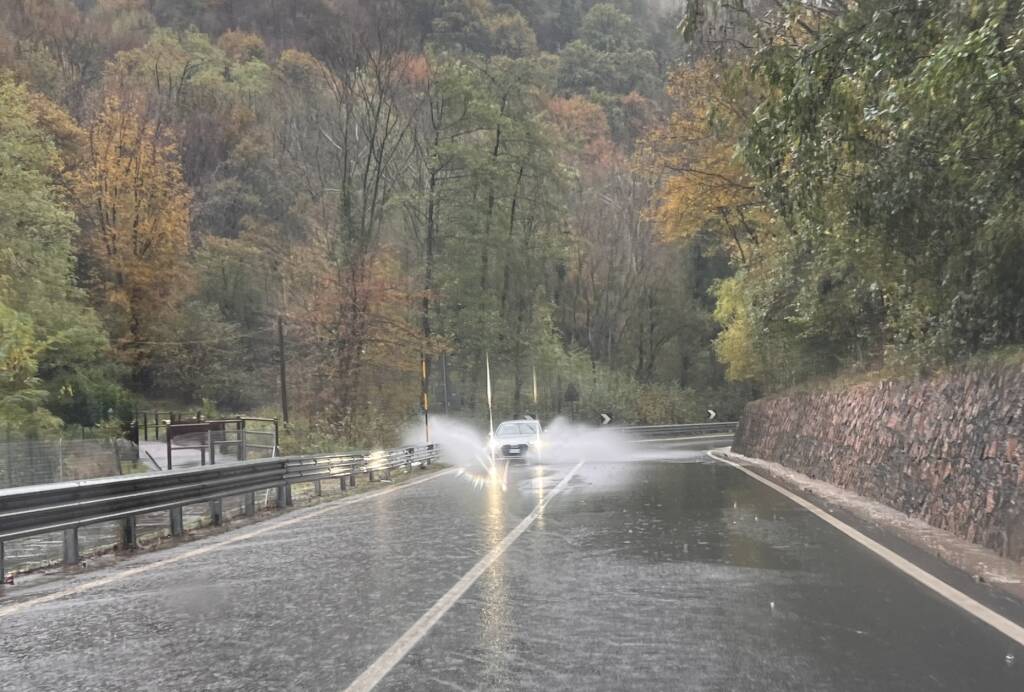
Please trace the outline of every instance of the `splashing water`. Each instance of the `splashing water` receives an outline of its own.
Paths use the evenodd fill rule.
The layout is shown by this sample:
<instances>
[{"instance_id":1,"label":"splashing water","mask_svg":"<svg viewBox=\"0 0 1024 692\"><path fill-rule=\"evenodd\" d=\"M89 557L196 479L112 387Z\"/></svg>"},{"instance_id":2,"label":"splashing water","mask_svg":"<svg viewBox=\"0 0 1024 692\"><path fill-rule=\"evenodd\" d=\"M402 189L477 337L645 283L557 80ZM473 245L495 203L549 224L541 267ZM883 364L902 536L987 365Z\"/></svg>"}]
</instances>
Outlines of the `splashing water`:
<instances>
[{"instance_id":1,"label":"splashing water","mask_svg":"<svg viewBox=\"0 0 1024 692\"><path fill-rule=\"evenodd\" d=\"M571 422L563 418L557 418L544 427L541 450L535 465L548 467L574 464L582 460L589 464L598 463L682 460L695 461L703 458L703 452L647 444L619 429L589 426ZM431 439L440 445L442 462L457 467L460 474L477 487L496 487L507 490L510 464L507 460L495 459L487 441L486 430L451 418L439 417L431 420ZM423 434L421 427L411 427L404 436L404 444L422 444Z\"/></svg>"},{"instance_id":2,"label":"splashing water","mask_svg":"<svg viewBox=\"0 0 1024 692\"><path fill-rule=\"evenodd\" d=\"M475 486L496 485L503 489L507 489L508 463L496 460L487 444L486 434L473 426L450 418L438 417L431 421L431 440L440 446L442 462L457 467L460 474L466 476ZM404 437L404 444L422 444L422 430L414 427L407 431Z\"/></svg>"}]
</instances>

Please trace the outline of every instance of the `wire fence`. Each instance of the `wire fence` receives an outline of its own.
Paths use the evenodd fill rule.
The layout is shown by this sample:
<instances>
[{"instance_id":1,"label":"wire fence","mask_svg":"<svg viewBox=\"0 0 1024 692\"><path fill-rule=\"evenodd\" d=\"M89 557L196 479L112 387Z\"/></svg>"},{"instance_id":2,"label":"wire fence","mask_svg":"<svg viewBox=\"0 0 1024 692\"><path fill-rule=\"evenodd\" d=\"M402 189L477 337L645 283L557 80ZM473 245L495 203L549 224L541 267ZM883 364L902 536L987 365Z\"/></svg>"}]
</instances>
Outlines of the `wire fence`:
<instances>
[{"instance_id":1,"label":"wire fence","mask_svg":"<svg viewBox=\"0 0 1024 692\"><path fill-rule=\"evenodd\" d=\"M4 488L118 475L131 471L138 458L138 447L131 442L123 439L71 439L59 438L51 440L37 440L15 441L0 443L0 488Z\"/></svg>"}]
</instances>

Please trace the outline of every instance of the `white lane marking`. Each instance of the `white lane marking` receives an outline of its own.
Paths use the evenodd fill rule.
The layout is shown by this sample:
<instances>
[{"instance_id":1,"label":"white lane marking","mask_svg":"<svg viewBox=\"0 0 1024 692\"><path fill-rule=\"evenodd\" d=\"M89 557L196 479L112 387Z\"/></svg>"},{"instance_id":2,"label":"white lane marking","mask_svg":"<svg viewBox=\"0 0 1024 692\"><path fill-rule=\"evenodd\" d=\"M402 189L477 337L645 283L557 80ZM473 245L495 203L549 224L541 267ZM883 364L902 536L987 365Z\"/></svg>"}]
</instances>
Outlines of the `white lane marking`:
<instances>
[{"instance_id":1,"label":"white lane marking","mask_svg":"<svg viewBox=\"0 0 1024 692\"><path fill-rule=\"evenodd\" d=\"M375 687L407 654L451 608L492 564L529 528L552 500L560 494L585 462L579 461L550 493L540 500L532 512L527 516L476 564L393 644L347 688L345 692L367 692Z\"/></svg>"},{"instance_id":2,"label":"white lane marking","mask_svg":"<svg viewBox=\"0 0 1024 692\"><path fill-rule=\"evenodd\" d=\"M279 520L270 519L249 531L243 529L235 535L228 534L222 539L197 548L144 565L122 570L108 576L89 581L66 589L15 603L5 607L0 607L0 617L17 613L27 608L71 596L191 558L212 552L232 544L251 539L271 531L292 525L358 503L373 499L454 473L458 469L452 468L426 477L376 491L363 494L329 503L323 507L289 518L283 518Z\"/></svg>"},{"instance_id":3,"label":"white lane marking","mask_svg":"<svg viewBox=\"0 0 1024 692\"><path fill-rule=\"evenodd\" d=\"M858 543L870 550L909 576L957 606L1021 645L1024 645L1024 628L980 603L906 559L798 495L748 469L713 451L708 454L716 460L734 467L776 491L815 515Z\"/></svg>"}]
</instances>

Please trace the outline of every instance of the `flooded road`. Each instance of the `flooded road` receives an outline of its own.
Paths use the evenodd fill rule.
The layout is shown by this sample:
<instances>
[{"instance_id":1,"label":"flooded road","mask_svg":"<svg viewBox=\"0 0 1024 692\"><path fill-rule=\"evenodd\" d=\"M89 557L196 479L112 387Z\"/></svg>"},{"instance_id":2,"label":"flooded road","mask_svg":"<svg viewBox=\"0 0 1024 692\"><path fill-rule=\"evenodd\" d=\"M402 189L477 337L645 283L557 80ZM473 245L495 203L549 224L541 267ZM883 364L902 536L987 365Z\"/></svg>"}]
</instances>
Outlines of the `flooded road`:
<instances>
[{"instance_id":1,"label":"flooded road","mask_svg":"<svg viewBox=\"0 0 1024 692\"><path fill-rule=\"evenodd\" d=\"M654 461L648 448L640 461L586 462L567 478L575 463L512 467L504 490L494 484L476 488L453 472L362 500L299 510L235 532L141 557L119 567L8 592L0 602L0 686L4 689L344 689L377 662L380 689L906 690L1024 690L1024 652L1017 644L934 595L799 506L736 469L713 462L700 451L676 448ZM416 634L398 657L383 656L412 631ZM440 603L431 627L416 629L417 621ZM476 569L479 576L450 599L453 587ZM147 568L122 576L131 567Z\"/></svg>"}]
</instances>

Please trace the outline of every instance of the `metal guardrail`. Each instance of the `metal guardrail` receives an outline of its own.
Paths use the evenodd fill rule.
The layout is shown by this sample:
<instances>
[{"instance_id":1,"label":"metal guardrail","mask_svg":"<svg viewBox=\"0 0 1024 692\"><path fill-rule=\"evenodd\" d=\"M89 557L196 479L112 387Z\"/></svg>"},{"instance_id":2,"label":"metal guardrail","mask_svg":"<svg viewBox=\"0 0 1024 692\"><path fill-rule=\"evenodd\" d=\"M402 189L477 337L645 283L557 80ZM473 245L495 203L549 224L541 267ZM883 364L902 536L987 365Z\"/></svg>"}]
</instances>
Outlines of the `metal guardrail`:
<instances>
[{"instance_id":1,"label":"metal guardrail","mask_svg":"<svg viewBox=\"0 0 1024 692\"><path fill-rule=\"evenodd\" d=\"M738 422L713 422L695 424L635 426L625 426L618 429L632 436L641 437L648 439L660 439L680 437L693 437L703 435L724 435L736 433Z\"/></svg>"},{"instance_id":2,"label":"metal guardrail","mask_svg":"<svg viewBox=\"0 0 1024 692\"><path fill-rule=\"evenodd\" d=\"M255 492L274 488L276 507L292 505L291 487L299 483L313 483L316 494L320 494L322 481L338 481L342 489L355 485L357 475L367 473L371 482L379 475L389 476L394 469L428 465L440 456L437 444L380 451L279 457L250 461L231 461L213 465L70 482L12 488L0 491L0 576L3 572L3 542L48 533L63 532L64 564L77 564L80 560L78 531L81 527L104 522L121 522L121 545L132 549L138 545L137 515L167 511L171 535L180 536L184 531L182 507L209 501L212 521L216 526L223 522L222 502L225 497L240 496L244 497L244 514L251 517L256 511ZM737 427L736 421L679 425L627 426L615 428L633 437L651 440L733 434Z\"/></svg>"},{"instance_id":3,"label":"metal guardrail","mask_svg":"<svg viewBox=\"0 0 1024 692\"><path fill-rule=\"evenodd\" d=\"M182 508L186 505L208 502L213 523L218 526L223 520L222 499L231 496L244 496L244 515L255 515L255 491L276 489L275 505L282 508L292 504L292 484L313 483L316 494L320 494L322 481L338 481L342 489L355 486L357 475L367 473L371 482L378 476L389 477L393 470L415 466L427 466L440 456L437 444L372 452L360 452L282 457L250 461L225 462L211 466L15 488L0 490L0 576L4 575L2 542L46 533L63 532L64 564L76 564L80 561L78 531L81 527L102 522L121 521L121 545L132 549L138 545L137 515L167 511L171 534L177 536L184 532Z\"/></svg>"}]
</instances>

